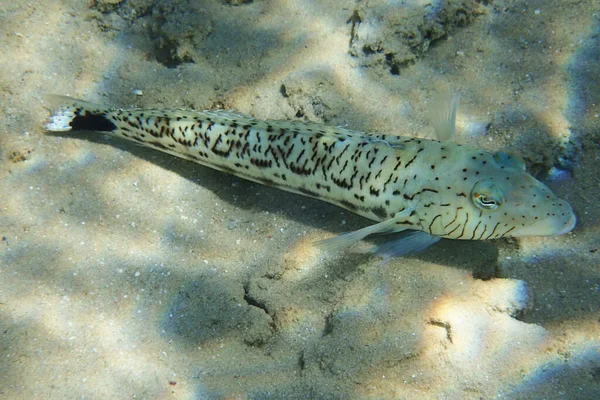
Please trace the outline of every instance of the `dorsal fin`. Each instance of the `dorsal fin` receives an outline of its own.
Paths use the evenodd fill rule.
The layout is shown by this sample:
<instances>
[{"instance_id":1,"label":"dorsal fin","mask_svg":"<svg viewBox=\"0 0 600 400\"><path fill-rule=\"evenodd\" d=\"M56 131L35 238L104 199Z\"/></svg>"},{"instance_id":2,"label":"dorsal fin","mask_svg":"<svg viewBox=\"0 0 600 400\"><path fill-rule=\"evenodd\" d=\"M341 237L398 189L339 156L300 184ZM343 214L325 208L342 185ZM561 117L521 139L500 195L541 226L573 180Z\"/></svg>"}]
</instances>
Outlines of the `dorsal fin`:
<instances>
[{"instance_id":1,"label":"dorsal fin","mask_svg":"<svg viewBox=\"0 0 600 400\"><path fill-rule=\"evenodd\" d=\"M460 100L460 93L443 92L434 98L428 114L430 122L434 129L438 139L442 141L453 141L455 136L456 122L456 115Z\"/></svg>"}]
</instances>

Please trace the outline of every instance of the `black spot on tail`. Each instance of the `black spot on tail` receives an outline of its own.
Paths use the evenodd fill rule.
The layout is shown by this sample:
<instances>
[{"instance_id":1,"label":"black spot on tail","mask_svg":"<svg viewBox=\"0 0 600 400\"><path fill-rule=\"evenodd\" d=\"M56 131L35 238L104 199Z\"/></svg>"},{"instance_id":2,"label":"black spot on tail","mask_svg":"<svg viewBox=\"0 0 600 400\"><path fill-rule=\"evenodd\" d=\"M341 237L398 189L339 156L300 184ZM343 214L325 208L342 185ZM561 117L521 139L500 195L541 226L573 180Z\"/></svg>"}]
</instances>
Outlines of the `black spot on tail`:
<instances>
[{"instance_id":1,"label":"black spot on tail","mask_svg":"<svg viewBox=\"0 0 600 400\"><path fill-rule=\"evenodd\" d=\"M83 113L76 113L76 115L73 119L70 124L73 130L84 131L89 131L108 132L113 131L117 129L116 125L111 121L104 115L100 114L94 114L87 111Z\"/></svg>"}]
</instances>

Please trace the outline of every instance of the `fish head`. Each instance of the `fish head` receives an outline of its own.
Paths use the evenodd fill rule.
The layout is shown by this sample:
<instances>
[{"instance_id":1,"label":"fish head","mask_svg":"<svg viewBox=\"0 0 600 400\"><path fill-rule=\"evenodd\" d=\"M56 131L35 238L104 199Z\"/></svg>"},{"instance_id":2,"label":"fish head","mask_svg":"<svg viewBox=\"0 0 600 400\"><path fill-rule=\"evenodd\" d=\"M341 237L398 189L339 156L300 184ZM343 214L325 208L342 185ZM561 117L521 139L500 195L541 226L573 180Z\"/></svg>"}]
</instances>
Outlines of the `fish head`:
<instances>
[{"instance_id":1,"label":"fish head","mask_svg":"<svg viewBox=\"0 0 600 400\"><path fill-rule=\"evenodd\" d=\"M429 232L442 237L458 239L489 239L505 237L542 236L561 235L569 232L575 227L576 217L569 203L559 198L544 184L525 171L525 164L518 158L503 152L493 154L478 152L477 157L468 157L469 163L461 165L462 177L458 186L454 186L451 191L446 191L445 204L450 204L444 212L439 215L438 221L429 222Z\"/></svg>"},{"instance_id":2,"label":"fish head","mask_svg":"<svg viewBox=\"0 0 600 400\"><path fill-rule=\"evenodd\" d=\"M504 181L496 179L485 179L477 182L473 187L470 194L470 200L474 208L480 211L482 217L500 224L502 228L503 236L511 237L560 235L571 231L576 223L576 217L569 203L559 198L545 185L527 173L523 172L519 174L513 173L504 177Z\"/></svg>"},{"instance_id":3,"label":"fish head","mask_svg":"<svg viewBox=\"0 0 600 400\"><path fill-rule=\"evenodd\" d=\"M576 217L569 203L559 198L545 185L526 172L525 163L519 157L503 152L491 153L460 146L454 147L450 153L444 154L445 164L442 168L452 185L438 185L423 197L426 201L420 201L419 220L422 231L438 236L457 239L487 239L504 237L540 236L561 235L569 232L575 227ZM460 96L449 93L438 96L430 113L430 119L440 140L450 140L454 137L456 115ZM438 177L434 177L436 181L443 181Z\"/></svg>"}]
</instances>

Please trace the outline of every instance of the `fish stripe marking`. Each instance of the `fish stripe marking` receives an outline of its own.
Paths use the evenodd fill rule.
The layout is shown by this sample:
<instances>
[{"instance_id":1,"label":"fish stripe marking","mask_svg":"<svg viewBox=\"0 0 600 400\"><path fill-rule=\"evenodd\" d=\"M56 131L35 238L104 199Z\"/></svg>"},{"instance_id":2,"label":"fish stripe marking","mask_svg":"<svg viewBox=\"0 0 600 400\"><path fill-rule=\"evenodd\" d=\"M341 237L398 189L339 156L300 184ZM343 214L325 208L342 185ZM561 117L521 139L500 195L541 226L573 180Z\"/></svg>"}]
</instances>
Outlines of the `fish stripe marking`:
<instances>
[{"instance_id":1,"label":"fish stripe marking","mask_svg":"<svg viewBox=\"0 0 600 400\"><path fill-rule=\"evenodd\" d=\"M492 237L496 231L496 230L500 224L498 221L494 227L494 228L490 234L486 239L488 239ZM483 232L482 235L480 238L480 240L482 236L483 238Z\"/></svg>"},{"instance_id":2,"label":"fish stripe marking","mask_svg":"<svg viewBox=\"0 0 600 400\"><path fill-rule=\"evenodd\" d=\"M429 229L429 233L432 234L433 234L432 227L435 222L438 219L436 218L440 218L442 217L441 214L437 214L433 219L430 224L428 228Z\"/></svg>"},{"instance_id":3,"label":"fish stripe marking","mask_svg":"<svg viewBox=\"0 0 600 400\"><path fill-rule=\"evenodd\" d=\"M474 229L470 240L473 240L475 238L476 232L480 225L481 225L482 221L479 221L475 227Z\"/></svg>"}]
</instances>

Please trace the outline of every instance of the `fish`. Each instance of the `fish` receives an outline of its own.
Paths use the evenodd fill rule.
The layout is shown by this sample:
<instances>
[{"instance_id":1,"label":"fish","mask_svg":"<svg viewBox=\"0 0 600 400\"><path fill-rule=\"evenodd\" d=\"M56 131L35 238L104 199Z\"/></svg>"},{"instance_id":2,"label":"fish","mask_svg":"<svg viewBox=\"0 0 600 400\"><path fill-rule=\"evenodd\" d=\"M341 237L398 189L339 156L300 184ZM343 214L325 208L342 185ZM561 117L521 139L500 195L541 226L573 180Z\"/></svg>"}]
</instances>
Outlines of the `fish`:
<instances>
[{"instance_id":1,"label":"fish","mask_svg":"<svg viewBox=\"0 0 600 400\"><path fill-rule=\"evenodd\" d=\"M441 96L430 113L430 119L439 140L383 134L373 134L313 122L258 119L232 111L137 108L117 108L57 95L51 95L47 98L53 111L45 127L49 132L90 131L122 138L247 180L328 202L373 221L372 225L317 242L317 246L325 251L340 251L374 234L406 233L370 249L383 258L398 257L423 250L443 239L470 240L486 240L510 237L562 235L569 232L576 226L576 217L570 204L556 196L546 185L529 174L522 159L504 151L492 152L462 145L453 141L459 95Z\"/></svg>"}]
</instances>

